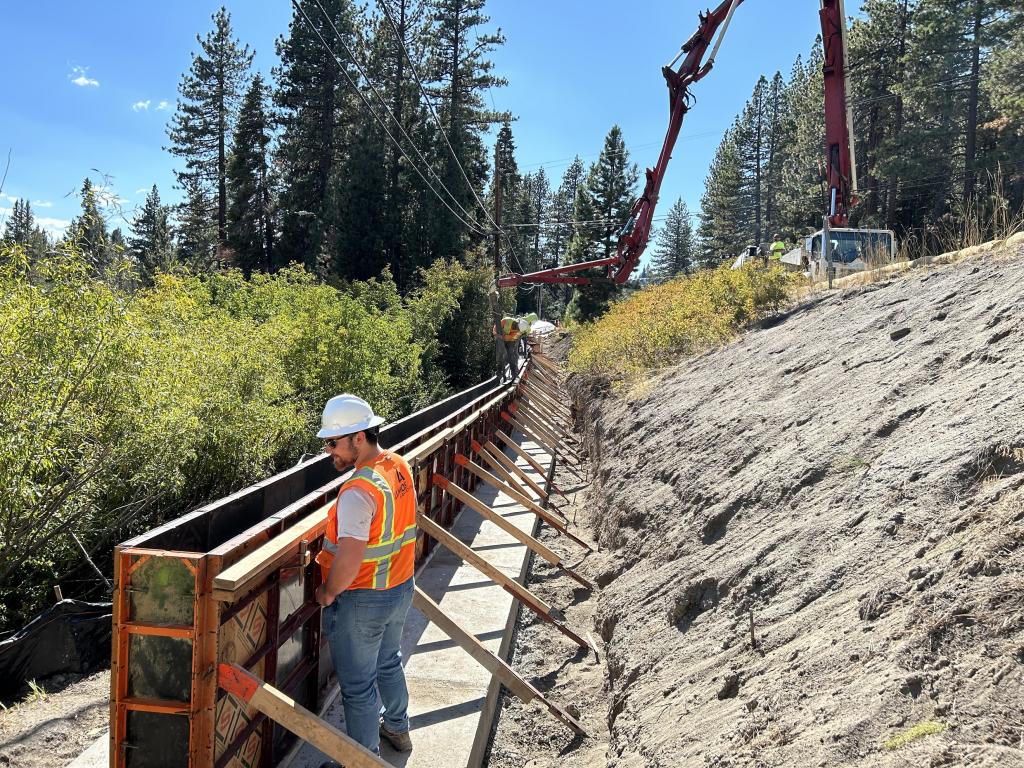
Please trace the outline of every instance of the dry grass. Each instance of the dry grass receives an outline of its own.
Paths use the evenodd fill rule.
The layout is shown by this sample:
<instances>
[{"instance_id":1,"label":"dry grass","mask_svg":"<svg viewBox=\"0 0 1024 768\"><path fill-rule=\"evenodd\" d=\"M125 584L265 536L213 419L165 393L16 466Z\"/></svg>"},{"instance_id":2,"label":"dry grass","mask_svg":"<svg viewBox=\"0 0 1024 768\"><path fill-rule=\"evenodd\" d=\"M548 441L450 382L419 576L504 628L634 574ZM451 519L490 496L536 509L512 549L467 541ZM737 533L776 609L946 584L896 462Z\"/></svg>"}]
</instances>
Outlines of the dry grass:
<instances>
[{"instance_id":1,"label":"dry grass","mask_svg":"<svg viewBox=\"0 0 1024 768\"><path fill-rule=\"evenodd\" d=\"M669 364L681 356L695 354L731 339L749 324L777 310L788 301L798 280L784 270L750 265L737 271L726 267L703 271L646 289L615 305L600 320L577 329L569 355L569 366L572 371L609 378L635 385L650 371Z\"/></svg>"},{"instance_id":2,"label":"dry grass","mask_svg":"<svg viewBox=\"0 0 1024 768\"><path fill-rule=\"evenodd\" d=\"M948 728L947 724L935 721L924 721L902 733L895 736L885 741L883 745L886 750L893 750L902 747L926 736L943 732Z\"/></svg>"}]
</instances>

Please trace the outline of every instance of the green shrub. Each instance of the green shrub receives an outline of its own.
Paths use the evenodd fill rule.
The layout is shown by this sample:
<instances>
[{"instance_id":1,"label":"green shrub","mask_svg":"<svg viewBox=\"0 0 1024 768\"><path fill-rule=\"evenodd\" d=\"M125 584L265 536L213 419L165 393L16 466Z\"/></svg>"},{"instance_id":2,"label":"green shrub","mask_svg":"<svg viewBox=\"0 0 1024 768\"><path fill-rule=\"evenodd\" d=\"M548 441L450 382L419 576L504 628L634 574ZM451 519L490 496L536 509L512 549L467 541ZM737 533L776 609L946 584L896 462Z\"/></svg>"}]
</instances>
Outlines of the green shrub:
<instances>
[{"instance_id":1,"label":"green shrub","mask_svg":"<svg viewBox=\"0 0 1024 768\"><path fill-rule=\"evenodd\" d=\"M597 321L577 328L569 355L569 369L591 375L634 381L650 370L667 364L684 355L693 354L731 339L746 325L778 309L787 298L795 279L780 268L767 269L751 266L736 271L726 267L702 271L645 289L614 305Z\"/></svg>"},{"instance_id":2,"label":"green shrub","mask_svg":"<svg viewBox=\"0 0 1024 768\"><path fill-rule=\"evenodd\" d=\"M394 419L447 391L439 332L458 310L469 271L440 261L422 275L422 287L404 301L390 276L337 288L322 284L298 266L247 280L237 271L202 277L185 273L158 275L152 288L130 294L96 278L80 255L70 247L33 264L19 248L0 253L0 451L0 628L20 623L48 601L53 582L89 575L72 532L108 573L110 551L117 542L295 463L301 452L320 448L314 435L324 402L343 390L364 396L385 418ZM65 595L82 596L65 582Z\"/></svg>"}]
</instances>

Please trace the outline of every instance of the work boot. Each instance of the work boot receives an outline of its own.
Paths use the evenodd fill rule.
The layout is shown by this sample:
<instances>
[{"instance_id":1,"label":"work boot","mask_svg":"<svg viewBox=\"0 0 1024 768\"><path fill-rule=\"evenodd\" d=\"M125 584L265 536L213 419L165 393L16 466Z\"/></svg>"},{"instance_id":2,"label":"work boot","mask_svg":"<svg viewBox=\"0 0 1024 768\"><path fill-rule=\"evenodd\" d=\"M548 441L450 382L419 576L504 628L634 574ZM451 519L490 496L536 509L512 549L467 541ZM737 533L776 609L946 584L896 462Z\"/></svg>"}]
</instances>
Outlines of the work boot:
<instances>
[{"instance_id":1,"label":"work boot","mask_svg":"<svg viewBox=\"0 0 1024 768\"><path fill-rule=\"evenodd\" d=\"M382 721L379 730L380 736L388 741L394 749L400 752L407 752L411 751L413 747L410 735L408 731L400 732L393 732L388 729Z\"/></svg>"}]
</instances>

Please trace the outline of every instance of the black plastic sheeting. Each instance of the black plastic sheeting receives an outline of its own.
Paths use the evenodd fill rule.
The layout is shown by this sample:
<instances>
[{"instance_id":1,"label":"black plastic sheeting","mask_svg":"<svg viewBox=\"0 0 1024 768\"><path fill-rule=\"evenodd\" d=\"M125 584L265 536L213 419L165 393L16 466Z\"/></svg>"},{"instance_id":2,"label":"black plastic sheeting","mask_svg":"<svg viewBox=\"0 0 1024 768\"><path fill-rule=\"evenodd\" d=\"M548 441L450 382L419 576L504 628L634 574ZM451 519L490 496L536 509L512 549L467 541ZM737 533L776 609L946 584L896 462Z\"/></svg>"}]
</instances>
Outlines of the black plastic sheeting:
<instances>
[{"instance_id":1,"label":"black plastic sheeting","mask_svg":"<svg viewBox=\"0 0 1024 768\"><path fill-rule=\"evenodd\" d=\"M108 666L110 657L112 617L110 603L94 603L68 599L58 603L38 616L22 629L0 643L0 699L15 696L29 680L37 680L61 673L89 673Z\"/></svg>"}]
</instances>

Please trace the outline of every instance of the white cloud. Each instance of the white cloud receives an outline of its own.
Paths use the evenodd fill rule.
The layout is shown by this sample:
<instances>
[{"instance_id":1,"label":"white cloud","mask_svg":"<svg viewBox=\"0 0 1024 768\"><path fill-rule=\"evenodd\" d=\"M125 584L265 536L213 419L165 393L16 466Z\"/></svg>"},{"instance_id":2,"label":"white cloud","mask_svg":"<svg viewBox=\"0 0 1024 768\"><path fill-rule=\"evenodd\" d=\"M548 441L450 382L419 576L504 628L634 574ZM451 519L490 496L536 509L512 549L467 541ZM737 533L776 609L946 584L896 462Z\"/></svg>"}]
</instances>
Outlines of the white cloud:
<instances>
[{"instance_id":1,"label":"white cloud","mask_svg":"<svg viewBox=\"0 0 1024 768\"><path fill-rule=\"evenodd\" d=\"M98 87L100 84L98 80L87 77L87 68L76 66L72 66L72 73L68 75L69 78L72 83L80 87ZM73 75L77 75L77 77L72 78Z\"/></svg>"},{"instance_id":2,"label":"white cloud","mask_svg":"<svg viewBox=\"0 0 1024 768\"><path fill-rule=\"evenodd\" d=\"M136 190L135 191L136 196L137 195L150 192L148 188L140 188Z\"/></svg>"},{"instance_id":3,"label":"white cloud","mask_svg":"<svg viewBox=\"0 0 1024 768\"><path fill-rule=\"evenodd\" d=\"M151 103L151 100L141 100L132 104L131 109L136 112L141 111L148 111L149 107Z\"/></svg>"},{"instance_id":4,"label":"white cloud","mask_svg":"<svg viewBox=\"0 0 1024 768\"><path fill-rule=\"evenodd\" d=\"M4 199L12 203L16 202L20 198L4 193L0 193L0 199Z\"/></svg>"},{"instance_id":5,"label":"white cloud","mask_svg":"<svg viewBox=\"0 0 1024 768\"><path fill-rule=\"evenodd\" d=\"M120 206L131 201L122 197L111 187L104 185L99 185L93 187L98 203L104 207L113 206Z\"/></svg>"},{"instance_id":6,"label":"white cloud","mask_svg":"<svg viewBox=\"0 0 1024 768\"><path fill-rule=\"evenodd\" d=\"M50 201L45 201L37 200L32 202L32 205L38 208L49 208L53 207L53 203Z\"/></svg>"},{"instance_id":7,"label":"white cloud","mask_svg":"<svg viewBox=\"0 0 1024 768\"><path fill-rule=\"evenodd\" d=\"M161 100L157 105L156 110L161 111L168 110L170 106L169 102L165 100Z\"/></svg>"},{"instance_id":8,"label":"white cloud","mask_svg":"<svg viewBox=\"0 0 1024 768\"><path fill-rule=\"evenodd\" d=\"M35 217L35 224L53 237L61 237L71 222L67 220L55 218L43 217Z\"/></svg>"}]
</instances>

